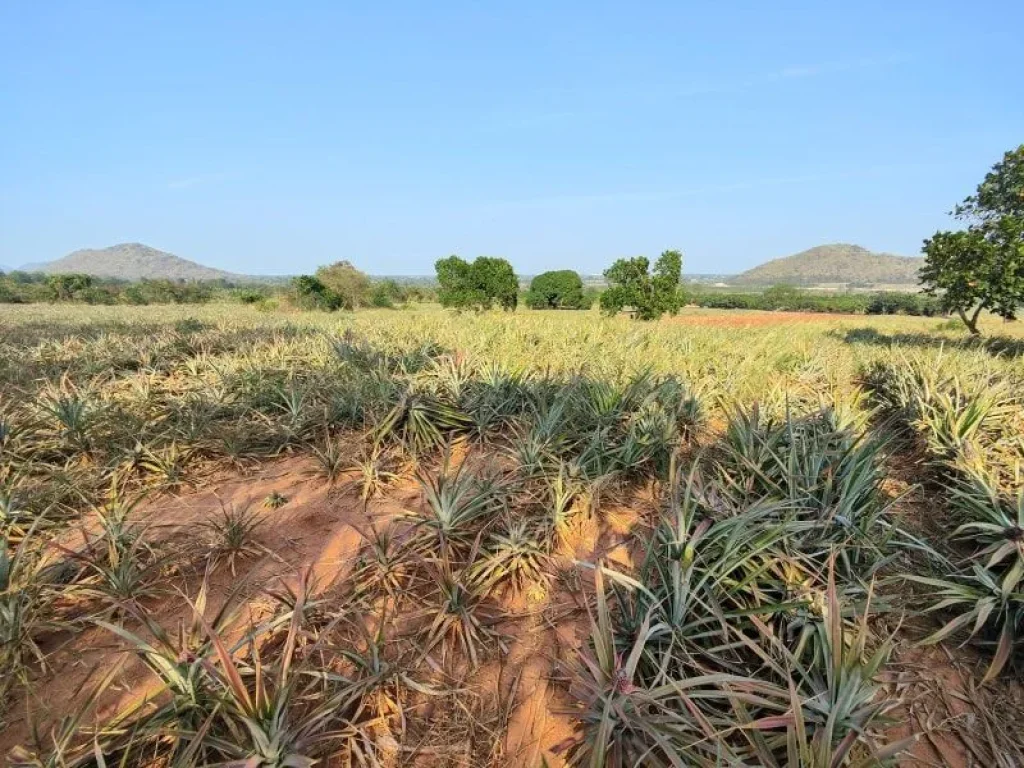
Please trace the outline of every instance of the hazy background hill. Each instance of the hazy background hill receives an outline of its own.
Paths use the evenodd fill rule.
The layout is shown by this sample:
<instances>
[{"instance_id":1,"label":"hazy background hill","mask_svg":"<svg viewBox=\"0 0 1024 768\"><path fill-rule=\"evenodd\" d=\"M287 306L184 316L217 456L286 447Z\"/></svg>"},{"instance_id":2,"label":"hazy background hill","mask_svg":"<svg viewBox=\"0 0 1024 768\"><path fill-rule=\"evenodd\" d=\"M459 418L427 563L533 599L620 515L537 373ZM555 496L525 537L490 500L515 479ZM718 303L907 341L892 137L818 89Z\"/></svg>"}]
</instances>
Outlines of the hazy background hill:
<instances>
[{"instance_id":1,"label":"hazy background hill","mask_svg":"<svg viewBox=\"0 0 1024 768\"><path fill-rule=\"evenodd\" d=\"M687 282L742 286L755 288L781 284L800 286L916 286L923 259L872 252L858 245L829 243L790 256L769 261L736 276L716 275L686 275ZM168 279L178 281L202 281L223 280L236 284L273 284L287 282L289 276L257 276L232 273L203 265L140 243L123 243L106 248L77 250L60 259L47 263L25 265L17 269L48 274L84 273L98 277L134 281L142 279ZM391 276L402 285L435 285L436 278L431 276ZM594 288L604 287L605 280L600 274L583 276L585 285ZM527 288L532 275L519 275L523 288ZM0 266L0 271L9 272L14 269Z\"/></svg>"},{"instance_id":2,"label":"hazy background hill","mask_svg":"<svg viewBox=\"0 0 1024 768\"><path fill-rule=\"evenodd\" d=\"M275 276L251 276L232 273L209 267L151 247L140 243L124 243L105 248L77 250L58 260L39 264L26 265L23 269L51 274L81 273L106 278L115 278L132 281L143 279L165 279L190 281L225 280L232 282L271 282L283 279Z\"/></svg>"},{"instance_id":3,"label":"hazy background hill","mask_svg":"<svg viewBox=\"0 0 1024 768\"><path fill-rule=\"evenodd\" d=\"M785 284L802 286L844 283L887 285L918 285L918 271L923 263L923 259L883 253L874 253L858 245L846 244L829 244L815 247L790 256L769 261L732 278L729 282L736 285L764 285Z\"/></svg>"},{"instance_id":4,"label":"hazy background hill","mask_svg":"<svg viewBox=\"0 0 1024 768\"><path fill-rule=\"evenodd\" d=\"M80 273L101 277L131 280L165 278L176 280L198 280L237 279L238 275L215 269L139 243L124 243L101 249L85 249L77 250L58 260L32 266L33 270L51 274Z\"/></svg>"}]
</instances>

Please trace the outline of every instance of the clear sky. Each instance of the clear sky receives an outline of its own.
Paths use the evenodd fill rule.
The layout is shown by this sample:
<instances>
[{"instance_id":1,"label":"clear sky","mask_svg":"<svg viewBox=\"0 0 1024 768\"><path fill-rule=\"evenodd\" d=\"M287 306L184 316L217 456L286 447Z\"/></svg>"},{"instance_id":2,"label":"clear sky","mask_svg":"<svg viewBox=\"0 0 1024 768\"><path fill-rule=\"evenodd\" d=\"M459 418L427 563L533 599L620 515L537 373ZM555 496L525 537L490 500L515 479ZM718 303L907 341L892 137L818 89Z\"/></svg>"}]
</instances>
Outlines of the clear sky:
<instances>
[{"instance_id":1,"label":"clear sky","mask_svg":"<svg viewBox=\"0 0 1024 768\"><path fill-rule=\"evenodd\" d=\"M254 2L0 2L0 265L57 259L74 249L136 240L215 267L250 273L295 273L343 258L374 274L429 274L436 259L449 254L505 256L523 273L566 267L595 274L619 256L683 249L686 272L733 272L822 242L855 242L874 249L916 255L923 237L951 224L945 213L973 188L1002 153L1024 141L1024 2L679 2Z\"/></svg>"}]
</instances>

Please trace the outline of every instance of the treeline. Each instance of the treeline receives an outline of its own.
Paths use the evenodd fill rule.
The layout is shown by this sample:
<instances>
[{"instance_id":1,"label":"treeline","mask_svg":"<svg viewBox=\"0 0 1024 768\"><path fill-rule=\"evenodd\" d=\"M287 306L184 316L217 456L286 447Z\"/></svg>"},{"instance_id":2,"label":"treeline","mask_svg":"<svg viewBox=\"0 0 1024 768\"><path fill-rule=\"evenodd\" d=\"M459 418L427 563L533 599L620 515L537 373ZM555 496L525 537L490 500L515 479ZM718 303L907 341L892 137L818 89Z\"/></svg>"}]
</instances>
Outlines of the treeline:
<instances>
[{"instance_id":1,"label":"treeline","mask_svg":"<svg viewBox=\"0 0 1024 768\"><path fill-rule=\"evenodd\" d=\"M588 309L598 297L603 312L610 315L627 310L637 319L653 320L665 313L676 313L685 303L685 294L681 288L682 256L681 252L669 250L662 253L652 266L646 257L619 259L603 273L609 287L599 294L585 291L579 274L571 270L550 271L534 276L524 302L533 309ZM459 310L484 310L497 306L513 312L519 303L519 282L510 263L501 258L479 257L470 263L454 255L436 262L439 302L446 307Z\"/></svg>"},{"instance_id":2,"label":"treeline","mask_svg":"<svg viewBox=\"0 0 1024 768\"><path fill-rule=\"evenodd\" d=\"M0 303L21 304L62 302L98 305L201 304L213 301L235 301L268 309L289 308L328 310L363 307L393 307L412 302L436 301L436 291L428 285L404 285L393 279L373 280L349 266L332 265L319 271L316 276L302 276L282 284L237 284L226 280L194 281L163 279L147 279L129 281L78 274L51 275L18 271L0 275ZM354 278L348 271L355 270Z\"/></svg>"},{"instance_id":3,"label":"treeline","mask_svg":"<svg viewBox=\"0 0 1024 768\"><path fill-rule=\"evenodd\" d=\"M579 274L571 270L550 271L534 276L527 291L522 292L511 264L502 258L480 257L471 262L453 256L437 261L436 287L422 280L408 283L390 278L373 279L345 260L319 268L314 275L301 275L281 285L236 285L224 280L195 282L154 279L129 282L77 274L50 275L22 272L0 273L0 303L68 302L99 305L198 304L214 301L235 301L267 310L288 309L333 311L366 308L396 308L422 302L438 302L447 308L479 311L497 307L512 311L521 303L538 310L588 310L597 302L607 315L626 310L639 319L655 319L665 313L673 314L685 305L708 308L880 315L944 315L940 298L922 293L883 292L869 293L821 293L788 286L776 286L759 293L712 289L681 285L682 254L666 250L652 266L645 257L617 260L604 274L609 286L602 291L585 287Z\"/></svg>"},{"instance_id":4,"label":"treeline","mask_svg":"<svg viewBox=\"0 0 1024 768\"><path fill-rule=\"evenodd\" d=\"M435 301L438 292L422 284L404 285L396 280L389 278L374 280L347 261L342 261L320 267L314 275L301 275L293 279L289 290L277 299L305 310L314 309L332 311L372 307L383 308L392 308L413 302Z\"/></svg>"},{"instance_id":5,"label":"treeline","mask_svg":"<svg viewBox=\"0 0 1024 768\"><path fill-rule=\"evenodd\" d=\"M789 286L776 286L759 293L716 291L693 291L689 293L686 303L704 308L815 312L849 314L935 316L944 314L940 299L921 293L897 292L854 293L827 293L813 292Z\"/></svg>"},{"instance_id":6,"label":"treeline","mask_svg":"<svg viewBox=\"0 0 1024 768\"><path fill-rule=\"evenodd\" d=\"M237 290L235 286L225 281L174 281L167 279L154 279L129 282L120 280L99 278L82 274L61 274L51 275L17 271L0 275L0 303L17 303L70 302L97 305L197 304L204 303Z\"/></svg>"}]
</instances>

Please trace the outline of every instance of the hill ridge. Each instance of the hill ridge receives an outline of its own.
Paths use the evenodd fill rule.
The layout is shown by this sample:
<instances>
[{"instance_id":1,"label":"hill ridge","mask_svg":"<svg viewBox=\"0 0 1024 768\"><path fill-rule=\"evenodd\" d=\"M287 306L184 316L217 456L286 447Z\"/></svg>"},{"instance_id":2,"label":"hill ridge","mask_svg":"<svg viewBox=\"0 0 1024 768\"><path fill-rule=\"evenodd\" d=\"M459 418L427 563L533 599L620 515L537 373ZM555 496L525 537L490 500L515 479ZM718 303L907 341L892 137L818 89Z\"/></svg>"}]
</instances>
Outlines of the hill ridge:
<instances>
[{"instance_id":1,"label":"hill ridge","mask_svg":"<svg viewBox=\"0 0 1024 768\"><path fill-rule=\"evenodd\" d=\"M81 273L100 277L130 280L165 278L175 280L232 280L253 279L247 276L212 268L138 242L126 242L104 248L76 250L58 260L30 266L33 270L49 274Z\"/></svg>"},{"instance_id":2,"label":"hill ridge","mask_svg":"<svg viewBox=\"0 0 1024 768\"><path fill-rule=\"evenodd\" d=\"M923 263L921 258L873 252L859 245L846 243L834 243L816 246L792 255L773 259L736 276L729 282L740 285L766 285L777 284L810 285L830 283L915 284L919 282L918 271Z\"/></svg>"}]
</instances>

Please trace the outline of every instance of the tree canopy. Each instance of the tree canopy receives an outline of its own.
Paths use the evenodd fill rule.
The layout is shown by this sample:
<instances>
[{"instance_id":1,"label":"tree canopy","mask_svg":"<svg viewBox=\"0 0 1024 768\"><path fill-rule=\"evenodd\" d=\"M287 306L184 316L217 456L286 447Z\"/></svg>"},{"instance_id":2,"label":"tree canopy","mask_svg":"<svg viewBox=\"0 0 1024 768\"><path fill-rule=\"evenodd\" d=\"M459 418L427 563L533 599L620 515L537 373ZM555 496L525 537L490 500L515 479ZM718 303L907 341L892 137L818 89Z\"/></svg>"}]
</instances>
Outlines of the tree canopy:
<instances>
[{"instance_id":1,"label":"tree canopy","mask_svg":"<svg viewBox=\"0 0 1024 768\"><path fill-rule=\"evenodd\" d=\"M453 255L435 262L438 284L438 301L447 308L487 310L496 304L506 310L514 310L518 302L518 282L511 264L505 259L481 256L470 263L457 256Z\"/></svg>"},{"instance_id":2,"label":"tree canopy","mask_svg":"<svg viewBox=\"0 0 1024 768\"><path fill-rule=\"evenodd\" d=\"M340 297L324 284L319 278L309 275L301 275L294 278L292 282L296 302L302 309L317 309L331 311L339 309L342 303Z\"/></svg>"},{"instance_id":3,"label":"tree canopy","mask_svg":"<svg viewBox=\"0 0 1024 768\"><path fill-rule=\"evenodd\" d=\"M979 334L977 322L981 312L986 309L1006 319L1015 319L1017 310L1024 302L1024 144L1005 154L1003 160L995 164L975 192L955 208L952 215L968 224L966 230L938 232L924 242L925 264L921 271L921 279L927 293L940 296L945 309L956 312L972 334Z\"/></svg>"},{"instance_id":4,"label":"tree canopy","mask_svg":"<svg viewBox=\"0 0 1024 768\"><path fill-rule=\"evenodd\" d=\"M48 286L52 292L55 299L59 301L70 301L77 293L89 289L93 284L93 277L87 274L69 273L47 275L46 281Z\"/></svg>"},{"instance_id":5,"label":"tree canopy","mask_svg":"<svg viewBox=\"0 0 1024 768\"><path fill-rule=\"evenodd\" d=\"M525 298L526 304L533 309L588 309L592 302L584 293L582 280L577 272L570 270L559 270L545 272L534 277Z\"/></svg>"},{"instance_id":6,"label":"tree canopy","mask_svg":"<svg viewBox=\"0 0 1024 768\"><path fill-rule=\"evenodd\" d=\"M322 266L317 269L316 278L338 298L340 307L349 310L370 304L370 299L372 287L368 276L356 268L349 261L340 261L326 266Z\"/></svg>"},{"instance_id":7,"label":"tree canopy","mask_svg":"<svg viewBox=\"0 0 1024 768\"><path fill-rule=\"evenodd\" d=\"M656 261L652 272L647 257L636 257L617 261L603 273L610 286L600 298L602 310L611 315L631 306L637 319L650 320L657 319L666 312L674 314L684 304L684 295L681 288L682 262L682 252L667 249Z\"/></svg>"}]
</instances>

